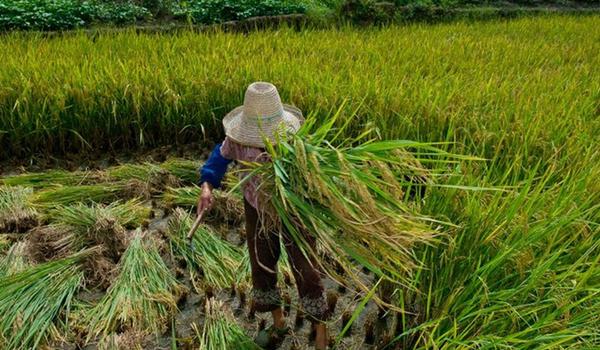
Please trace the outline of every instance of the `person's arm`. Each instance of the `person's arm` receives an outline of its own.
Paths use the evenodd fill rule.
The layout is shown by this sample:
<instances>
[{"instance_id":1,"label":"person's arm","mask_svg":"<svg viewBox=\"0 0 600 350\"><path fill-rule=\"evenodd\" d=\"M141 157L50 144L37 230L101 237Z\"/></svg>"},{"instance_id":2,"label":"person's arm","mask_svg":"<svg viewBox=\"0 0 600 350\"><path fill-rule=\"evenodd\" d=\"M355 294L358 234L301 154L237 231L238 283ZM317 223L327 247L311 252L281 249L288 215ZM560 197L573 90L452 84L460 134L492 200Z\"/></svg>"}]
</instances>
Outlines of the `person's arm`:
<instances>
[{"instance_id":1,"label":"person's arm","mask_svg":"<svg viewBox=\"0 0 600 350\"><path fill-rule=\"evenodd\" d=\"M221 182L227 170L228 166L233 160L224 157L221 153L221 144L217 144L211 153L208 159L200 169L200 178L199 183L201 187L201 193L199 198L197 211L198 215L211 207L213 202L212 189L221 187Z\"/></svg>"}]
</instances>

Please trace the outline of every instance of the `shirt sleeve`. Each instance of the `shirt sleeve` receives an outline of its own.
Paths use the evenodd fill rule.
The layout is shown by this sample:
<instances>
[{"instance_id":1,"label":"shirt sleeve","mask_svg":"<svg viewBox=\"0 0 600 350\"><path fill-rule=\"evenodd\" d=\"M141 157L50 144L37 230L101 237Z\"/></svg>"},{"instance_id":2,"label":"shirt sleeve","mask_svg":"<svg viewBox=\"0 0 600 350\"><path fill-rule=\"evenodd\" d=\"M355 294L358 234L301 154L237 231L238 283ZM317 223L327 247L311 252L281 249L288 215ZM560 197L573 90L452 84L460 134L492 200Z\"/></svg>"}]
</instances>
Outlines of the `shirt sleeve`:
<instances>
[{"instance_id":1,"label":"shirt sleeve","mask_svg":"<svg viewBox=\"0 0 600 350\"><path fill-rule=\"evenodd\" d=\"M221 142L215 146L208 159L200 169L200 184L207 182L211 184L214 188L218 188L221 186L221 182L227 170L228 165L233 161L224 157L221 153Z\"/></svg>"}]
</instances>

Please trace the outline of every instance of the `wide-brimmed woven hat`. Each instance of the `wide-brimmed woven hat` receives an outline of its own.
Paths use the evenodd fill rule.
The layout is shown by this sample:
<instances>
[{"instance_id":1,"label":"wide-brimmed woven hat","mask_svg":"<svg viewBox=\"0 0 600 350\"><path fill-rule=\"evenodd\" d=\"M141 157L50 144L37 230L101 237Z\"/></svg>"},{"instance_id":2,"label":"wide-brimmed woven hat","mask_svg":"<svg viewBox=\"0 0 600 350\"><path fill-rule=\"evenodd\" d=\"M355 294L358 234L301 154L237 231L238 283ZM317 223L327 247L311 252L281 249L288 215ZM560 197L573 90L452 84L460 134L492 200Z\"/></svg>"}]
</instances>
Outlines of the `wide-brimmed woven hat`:
<instances>
[{"instance_id":1,"label":"wide-brimmed woven hat","mask_svg":"<svg viewBox=\"0 0 600 350\"><path fill-rule=\"evenodd\" d=\"M300 127L304 120L302 113L298 108L282 103L278 92L276 88L273 84L266 82L254 82L246 89L244 100L244 104L234 109L225 116L223 120L223 125L225 130L225 134L234 141L243 145L248 146L263 148L265 137L269 142L276 143L285 133L295 133Z\"/></svg>"}]
</instances>

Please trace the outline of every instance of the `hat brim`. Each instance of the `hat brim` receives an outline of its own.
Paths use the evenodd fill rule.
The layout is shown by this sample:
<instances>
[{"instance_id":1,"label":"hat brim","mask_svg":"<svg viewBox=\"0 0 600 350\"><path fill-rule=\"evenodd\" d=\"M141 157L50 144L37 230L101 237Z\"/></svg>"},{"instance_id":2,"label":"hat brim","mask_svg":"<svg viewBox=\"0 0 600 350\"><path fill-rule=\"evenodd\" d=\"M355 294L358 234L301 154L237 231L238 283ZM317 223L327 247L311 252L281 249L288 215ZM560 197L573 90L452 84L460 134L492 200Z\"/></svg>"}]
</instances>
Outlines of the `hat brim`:
<instances>
[{"instance_id":1,"label":"hat brim","mask_svg":"<svg viewBox=\"0 0 600 350\"><path fill-rule=\"evenodd\" d=\"M276 143L279 136L282 131L289 133L296 133L304 121L303 113L297 108L287 104L283 104L283 112L281 120L277 122L277 125L273 124L268 124L261 126L256 123L247 124L249 122L244 123L243 112L243 106L238 106L226 115L223 119L223 126L227 137L240 144L245 146L265 148L264 138L268 138L270 142ZM286 126L283 128L279 126L282 122Z\"/></svg>"}]
</instances>

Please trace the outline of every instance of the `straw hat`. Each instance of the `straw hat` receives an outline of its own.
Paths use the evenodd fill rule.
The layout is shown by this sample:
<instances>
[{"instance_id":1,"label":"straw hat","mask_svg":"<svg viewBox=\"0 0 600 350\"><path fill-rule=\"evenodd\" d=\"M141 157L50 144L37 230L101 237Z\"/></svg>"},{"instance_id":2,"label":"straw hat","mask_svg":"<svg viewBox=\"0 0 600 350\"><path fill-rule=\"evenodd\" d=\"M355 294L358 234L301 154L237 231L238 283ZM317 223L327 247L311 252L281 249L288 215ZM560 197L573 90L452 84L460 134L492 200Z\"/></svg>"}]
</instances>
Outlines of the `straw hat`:
<instances>
[{"instance_id":1,"label":"straw hat","mask_svg":"<svg viewBox=\"0 0 600 350\"><path fill-rule=\"evenodd\" d=\"M223 122L225 133L229 138L238 143L247 146L262 148L264 147L263 138L267 138L271 143L276 143L278 138L286 133L295 133L300 127L304 120L302 113L298 108L286 104L282 104L279 94L276 88L273 84L265 82L254 82L246 89L244 100L244 104L234 109L224 117Z\"/></svg>"}]
</instances>

